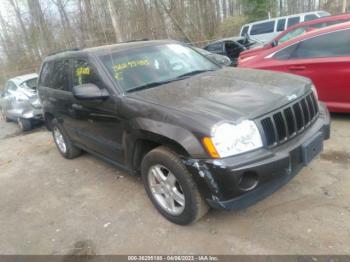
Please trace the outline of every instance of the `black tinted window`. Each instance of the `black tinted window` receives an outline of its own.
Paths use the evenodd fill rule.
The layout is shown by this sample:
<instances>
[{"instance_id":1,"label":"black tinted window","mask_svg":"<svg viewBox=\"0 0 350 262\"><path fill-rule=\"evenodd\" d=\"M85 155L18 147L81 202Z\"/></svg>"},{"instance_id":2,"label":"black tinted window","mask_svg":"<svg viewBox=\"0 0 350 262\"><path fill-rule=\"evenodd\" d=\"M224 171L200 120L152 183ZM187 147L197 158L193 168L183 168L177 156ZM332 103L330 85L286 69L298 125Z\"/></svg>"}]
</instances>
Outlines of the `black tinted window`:
<instances>
[{"instance_id":1,"label":"black tinted window","mask_svg":"<svg viewBox=\"0 0 350 262\"><path fill-rule=\"evenodd\" d=\"M350 56L350 29L330 33L323 35L304 41L300 43L300 47L296 50L295 57L298 58L308 58L327 57Z\"/></svg>"},{"instance_id":2,"label":"black tinted window","mask_svg":"<svg viewBox=\"0 0 350 262\"><path fill-rule=\"evenodd\" d=\"M273 32L274 30L275 21L268 21L270 22L266 22L258 24L253 25L251 30L250 35L255 35L269 33Z\"/></svg>"},{"instance_id":3,"label":"black tinted window","mask_svg":"<svg viewBox=\"0 0 350 262\"><path fill-rule=\"evenodd\" d=\"M94 84L100 88L104 88L102 81L100 79L91 65L85 60L73 60L73 86L75 86L90 83Z\"/></svg>"},{"instance_id":4,"label":"black tinted window","mask_svg":"<svg viewBox=\"0 0 350 262\"><path fill-rule=\"evenodd\" d=\"M211 44L204 48L205 49L208 51L216 53L221 52L223 52L223 43L213 43L215 44Z\"/></svg>"},{"instance_id":5,"label":"black tinted window","mask_svg":"<svg viewBox=\"0 0 350 262\"><path fill-rule=\"evenodd\" d=\"M67 60L62 60L60 61L56 61L54 64L52 76L51 88L61 90L68 91L70 90L69 79L70 72L69 65L69 61Z\"/></svg>"},{"instance_id":6,"label":"black tinted window","mask_svg":"<svg viewBox=\"0 0 350 262\"><path fill-rule=\"evenodd\" d=\"M292 17L288 19L288 22L287 27L289 27L299 23L300 21L300 17L298 16L296 17Z\"/></svg>"},{"instance_id":7,"label":"black tinted window","mask_svg":"<svg viewBox=\"0 0 350 262\"><path fill-rule=\"evenodd\" d=\"M304 20L305 21L309 21L319 18L314 14L308 14L310 15L305 15Z\"/></svg>"},{"instance_id":8,"label":"black tinted window","mask_svg":"<svg viewBox=\"0 0 350 262\"><path fill-rule=\"evenodd\" d=\"M277 31L279 32L284 31L286 19L279 19L277 25Z\"/></svg>"},{"instance_id":9,"label":"black tinted window","mask_svg":"<svg viewBox=\"0 0 350 262\"><path fill-rule=\"evenodd\" d=\"M246 26L242 29L241 36L246 36L244 35L248 33L249 26Z\"/></svg>"},{"instance_id":10,"label":"black tinted window","mask_svg":"<svg viewBox=\"0 0 350 262\"><path fill-rule=\"evenodd\" d=\"M46 62L42 67L42 68L39 80L39 86L43 86L47 87L50 86L50 82L51 76L50 76L52 65L52 63Z\"/></svg>"}]
</instances>

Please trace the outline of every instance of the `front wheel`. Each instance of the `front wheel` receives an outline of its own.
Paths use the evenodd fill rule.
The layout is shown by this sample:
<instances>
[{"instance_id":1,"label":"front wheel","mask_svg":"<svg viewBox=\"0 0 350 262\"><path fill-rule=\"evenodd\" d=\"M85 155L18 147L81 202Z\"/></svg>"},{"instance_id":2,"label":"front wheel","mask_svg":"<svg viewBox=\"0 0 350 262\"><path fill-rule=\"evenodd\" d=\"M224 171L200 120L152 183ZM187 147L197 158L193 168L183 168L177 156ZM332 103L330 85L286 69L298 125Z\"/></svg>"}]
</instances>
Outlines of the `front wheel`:
<instances>
[{"instance_id":1,"label":"front wheel","mask_svg":"<svg viewBox=\"0 0 350 262\"><path fill-rule=\"evenodd\" d=\"M192 223L196 221L208 212L208 206L198 190L197 186L192 177L177 155L177 154L166 147L161 146L149 152L144 158L142 162L142 179L147 193L153 204L162 215L170 221L177 224L184 225Z\"/></svg>"}]
</instances>

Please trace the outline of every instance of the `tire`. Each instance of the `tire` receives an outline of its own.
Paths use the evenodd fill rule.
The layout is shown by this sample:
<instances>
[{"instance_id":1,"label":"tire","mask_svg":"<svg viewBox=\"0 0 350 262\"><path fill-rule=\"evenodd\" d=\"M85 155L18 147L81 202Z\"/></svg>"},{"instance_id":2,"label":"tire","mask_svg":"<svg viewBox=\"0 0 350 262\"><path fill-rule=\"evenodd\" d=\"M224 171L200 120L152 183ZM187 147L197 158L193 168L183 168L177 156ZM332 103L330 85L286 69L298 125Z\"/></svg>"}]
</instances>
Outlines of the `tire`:
<instances>
[{"instance_id":1,"label":"tire","mask_svg":"<svg viewBox=\"0 0 350 262\"><path fill-rule=\"evenodd\" d=\"M32 129L32 124L30 120L28 119L22 118L18 118L17 121L18 125L22 132L28 131Z\"/></svg>"},{"instance_id":2,"label":"tire","mask_svg":"<svg viewBox=\"0 0 350 262\"><path fill-rule=\"evenodd\" d=\"M184 225L190 224L198 220L208 212L208 206L199 191L196 184L191 175L181 161L177 154L166 147L160 146L147 153L143 159L141 168L143 184L147 193L153 204L164 217L175 224ZM173 186L168 185L166 180L173 180L172 176L176 179L176 183L169 183ZM153 175L161 170L161 176L163 180L155 175ZM167 209L167 203L171 203L174 208ZM169 198L169 194L177 197L174 201L172 197ZM165 187L163 183L166 183Z\"/></svg>"},{"instance_id":3,"label":"tire","mask_svg":"<svg viewBox=\"0 0 350 262\"><path fill-rule=\"evenodd\" d=\"M72 159L77 157L81 155L82 153L81 149L78 148L74 145L62 126L61 126L57 120L58 119L53 119L51 123L53 138L58 150L63 157L67 159Z\"/></svg>"}]
</instances>

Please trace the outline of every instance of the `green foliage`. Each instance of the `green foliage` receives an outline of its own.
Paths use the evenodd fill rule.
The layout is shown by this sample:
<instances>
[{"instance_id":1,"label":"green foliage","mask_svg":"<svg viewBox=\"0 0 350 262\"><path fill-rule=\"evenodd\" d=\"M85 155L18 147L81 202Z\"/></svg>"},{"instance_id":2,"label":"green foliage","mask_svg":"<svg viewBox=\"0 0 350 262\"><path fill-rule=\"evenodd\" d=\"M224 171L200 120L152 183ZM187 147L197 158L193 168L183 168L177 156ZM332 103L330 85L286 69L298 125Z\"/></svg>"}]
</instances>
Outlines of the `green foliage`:
<instances>
[{"instance_id":1,"label":"green foliage","mask_svg":"<svg viewBox=\"0 0 350 262\"><path fill-rule=\"evenodd\" d=\"M275 7L276 3L276 1L266 0L242 0L243 11L247 18L247 22L251 22L268 18L268 14L270 10L274 9L271 7Z\"/></svg>"},{"instance_id":2,"label":"green foliage","mask_svg":"<svg viewBox=\"0 0 350 262\"><path fill-rule=\"evenodd\" d=\"M216 37L231 37L239 34L241 26L245 23L246 23L247 18L243 16L229 16L229 17L219 24L218 29L216 33Z\"/></svg>"}]
</instances>

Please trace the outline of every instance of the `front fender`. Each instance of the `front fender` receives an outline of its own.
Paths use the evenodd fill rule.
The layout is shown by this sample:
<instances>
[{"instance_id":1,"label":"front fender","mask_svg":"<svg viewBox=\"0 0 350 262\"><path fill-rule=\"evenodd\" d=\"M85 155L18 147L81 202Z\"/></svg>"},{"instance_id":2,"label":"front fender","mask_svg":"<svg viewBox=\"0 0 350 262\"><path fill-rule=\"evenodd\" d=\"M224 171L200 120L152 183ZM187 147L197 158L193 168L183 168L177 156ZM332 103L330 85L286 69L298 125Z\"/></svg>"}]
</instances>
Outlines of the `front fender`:
<instances>
[{"instance_id":1,"label":"front fender","mask_svg":"<svg viewBox=\"0 0 350 262\"><path fill-rule=\"evenodd\" d=\"M172 141L179 144L183 148L184 148L190 157L197 158L204 158L208 156L205 150L197 137L191 132L182 127L177 126L167 123L145 118L138 118L133 121L133 124L137 130L148 132L157 136L163 137Z\"/></svg>"}]
</instances>

